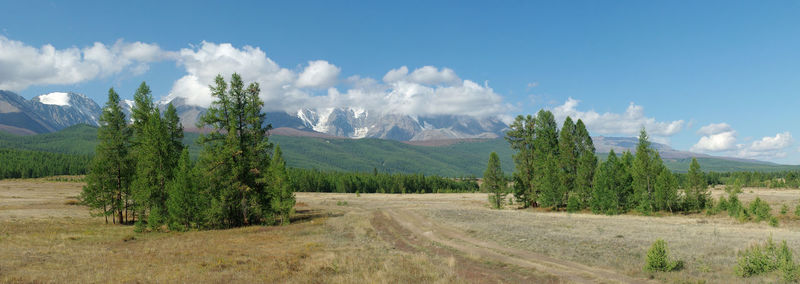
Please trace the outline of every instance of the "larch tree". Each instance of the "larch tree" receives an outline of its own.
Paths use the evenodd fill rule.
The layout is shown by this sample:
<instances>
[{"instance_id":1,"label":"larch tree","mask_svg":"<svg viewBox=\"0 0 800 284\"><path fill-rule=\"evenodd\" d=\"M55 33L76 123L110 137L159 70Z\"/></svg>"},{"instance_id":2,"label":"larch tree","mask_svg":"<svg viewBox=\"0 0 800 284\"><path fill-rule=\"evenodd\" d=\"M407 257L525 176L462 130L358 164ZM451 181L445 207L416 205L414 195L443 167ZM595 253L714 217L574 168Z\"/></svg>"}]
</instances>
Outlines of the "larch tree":
<instances>
[{"instance_id":1,"label":"larch tree","mask_svg":"<svg viewBox=\"0 0 800 284\"><path fill-rule=\"evenodd\" d=\"M96 154L92 163L92 167L87 177L88 183L83 189L81 197L84 203L94 209L99 209L102 205L102 215L112 216L112 223L126 223L128 217L125 213L126 203L130 194L129 188L133 174L133 162L129 150L131 142L131 130L127 125L124 113L119 105L120 99L118 94L111 88L108 93L108 100L99 119L100 125L98 132L99 143L96 149Z\"/></svg>"},{"instance_id":2,"label":"larch tree","mask_svg":"<svg viewBox=\"0 0 800 284\"><path fill-rule=\"evenodd\" d=\"M620 206L619 199L617 191L619 186L617 177L620 173L617 171L622 168L613 149L610 149L607 160L601 163L595 176L594 185L590 206L593 213L600 214L618 214Z\"/></svg>"},{"instance_id":3,"label":"larch tree","mask_svg":"<svg viewBox=\"0 0 800 284\"><path fill-rule=\"evenodd\" d=\"M578 194L582 206L587 207L591 198L594 177L598 162L595 152L596 150L591 137L582 120L578 119L575 127L576 139L578 151L575 185L575 189Z\"/></svg>"},{"instance_id":4,"label":"larch tree","mask_svg":"<svg viewBox=\"0 0 800 284\"><path fill-rule=\"evenodd\" d=\"M498 209L502 208L506 194L506 186L507 188L505 177L501 166L499 157L496 152L491 152L487 165L487 168L483 175L483 185L482 183L483 190L489 193L489 200L493 208Z\"/></svg>"},{"instance_id":5,"label":"larch tree","mask_svg":"<svg viewBox=\"0 0 800 284\"><path fill-rule=\"evenodd\" d=\"M687 210L691 210L695 211L704 209L709 196L707 180L706 182L704 175L696 158L693 158L687 176L687 185L685 191Z\"/></svg>"},{"instance_id":6,"label":"larch tree","mask_svg":"<svg viewBox=\"0 0 800 284\"><path fill-rule=\"evenodd\" d=\"M189 158L188 150L184 148L181 153L181 155L174 173L174 178L168 182L167 187L168 198L167 201L167 206L169 217L168 225L174 230L185 230L190 228L201 221L202 213L201 200L203 197L199 195L198 189L196 185L192 164Z\"/></svg>"},{"instance_id":7,"label":"larch tree","mask_svg":"<svg viewBox=\"0 0 800 284\"><path fill-rule=\"evenodd\" d=\"M289 224L289 218L293 211L295 203L295 198L290 178L286 168L286 163L282 155L282 152L279 145L276 145L274 152L272 161L269 166L269 185L273 195L271 201L271 206L274 213L274 219L282 225Z\"/></svg>"},{"instance_id":8,"label":"larch tree","mask_svg":"<svg viewBox=\"0 0 800 284\"><path fill-rule=\"evenodd\" d=\"M558 159L559 155L558 144L558 131L554 116L550 111L540 110L537 114L535 127L534 147L536 151L534 153L534 185L540 192L539 198L541 205L556 208L564 204L559 179L559 174Z\"/></svg>"},{"instance_id":9,"label":"larch tree","mask_svg":"<svg viewBox=\"0 0 800 284\"><path fill-rule=\"evenodd\" d=\"M654 206L656 210L666 210L672 212L678 209L677 181L673 173L666 167L662 165L660 172L656 178L654 196Z\"/></svg>"},{"instance_id":10,"label":"larch tree","mask_svg":"<svg viewBox=\"0 0 800 284\"><path fill-rule=\"evenodd\" d=\"M220 75L215 78L215 85L211 86L211 93L215 100L201 119L198 126L210 128L210 132L200 138L200 143L205 145L199 161L207 187L205 193L211 200L208 210L208 225L212 227L231 227L252 224L264 224L272 222L275 214L270 201L275 195L271 192L267 179L272 145L268 140L268 132L272 126L265 124L265 115L261 111L264 102L258 97L260 90L258 83L252 83L245 89L240 75L234 73L231 77L230 87Z\"/></svg>"},{"instance_id":11,"label":"larch tree","mask_svg":"<svg viewBox=\"0 0 800 284\"><path fill-rule=\"evenodd\" d=\"M632 172L633 180L633 188L637 203L637 209L644 213L652 212L654 210L653 197L655 181L660 169L656 164L655 158L656 152L652 147L647 134L644 128L642 128L639 135L637 148L633 164Z\"/></svg>"},{"instance_id":12,"label":"larch tree","mask_svg":"<svg viewBox=\"0 0 800 284\"><path fill-rule=\"evenodd\" d=\"M569 115L564 121L563 125L559 133L558 143L559 149L558 153L559 157L559 192L563 195L559 203L566 204L571 197L574 201L579 199L576 189L577 170L578 164L579 148L576 125L573 122Z\"/></svg>"},{"instance_id":13,"label":"larch tree","mask_svg":"<svg viewBox=\"0 0 800 284\"><path fill-rule=\"evenodd\" d=\"M505 138L515 152L513 158L515 165L515 170L513 173L513 194L515 199L522 204L524 208L534 205L537 201L538 193L534 185L534 155L535 119L530 115L525 116L519 115L509 127L510 129L506 134Z\"/></svg>"}]
</instances>

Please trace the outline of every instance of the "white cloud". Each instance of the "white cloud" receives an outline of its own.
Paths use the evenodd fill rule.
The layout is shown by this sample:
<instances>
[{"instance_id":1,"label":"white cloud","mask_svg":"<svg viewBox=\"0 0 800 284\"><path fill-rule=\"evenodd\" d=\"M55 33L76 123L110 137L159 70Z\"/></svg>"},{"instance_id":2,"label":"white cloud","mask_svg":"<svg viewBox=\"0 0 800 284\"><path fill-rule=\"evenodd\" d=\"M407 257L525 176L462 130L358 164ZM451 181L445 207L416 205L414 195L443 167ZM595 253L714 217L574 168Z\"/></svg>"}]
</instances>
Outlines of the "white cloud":
<instances>
[{"instance_id":1,"label":"white cloud","mask_svg":"<svg viewBox=\"0 0 800 284\"><path fill-rule=\"evenodd\" d=\"M447 68L443 68L440 70L433 66L424 66L415 70L409 74L406 66L399 67L401 68L391 70L384 76L383 80L387 83L393 83L403 81L420 84L429 85L438 85L442 84L447 85L455 85L460 84L461 80L452 69Z\"/></svg>"},{"instance_id":2,"label":"white cloud","mask_svg":"<svg viewBox=\"0 0 800 284\"><path fill-rule=\"evenodd\" d=\"M588 111L580 111L576 108L580 102L572 98L568 98L564 104L554 108L553 113L557 120L562 121L568 116L576 120L580 118L592 133L603 134L618 134L637 135L643 126L651 136L671 136L682 130L684 123L683 119L669 122L662 122L658 121L654 118L645 116L643 107L630 103L628 107L624 113L612 113L608 112L600 114L592 110Z\"/></svg>"},{"instance_id":3,"label":"white cloud","mask_svg":"<svg viewBox=\"0 0 800 284\"><path fill-rule=\"evenodd\" d=\"M742 158L765 160L771 160L788 156L786 149L792 146L794 142L792 135L788 132L777 133L775 136L768 136L749 143L741 143L737 144L737 132L729 125L725 123L719 123L717 124L710 124L700 128L697 133L703 135L700 139L691 149L691 151L702 152L717 152Z\"/></svg>"},{"instance_id":4,"label":"white cloud","mask_svg":"<svg viewBox=\"0 0 800 284\"><path fill-rule=\"evenodd\" d=\"M698 133L704 135L712 135L721 133L725 132L729 132L733 131L731 127L731 126L726 123L719 123L715 124L714 123L707 125L700 128L697 132Z\"/></svg>"},{"instance_id":5,"label":"white cloud","mask_svg":"<svg viewBox=\"0 0 800 284\"><path fill-rule=\"evenodd\" d=\"M340 72L340 68L323 60L318 60L316 61L309 61L308 65L299 76L296 83L298 87L324 88L328 88L336 84L337 78Z\"/></svg>"},{"instance_id":6,"label":"white cloud","mask_svg":"<svg viewBox=\"0 0 800 284\"><path fill-rule=\"evenodd\" d=\"M217 74L222 74L227 80L233 72L239 73L245 82L259 82L262 91L261 95L267 111L285 111L293 113L302 108L359 107L367 109L371 112L419 115L452 114L482 116L493 116L503 114L511 108L486 84L482 85L469 80L461 80L452 69L424 66L409 73L408 67L404 66L387 72L382 83L372 78L356 76L350 76L344 82L347 88L342 91L336 88L340 68L326 61L313 61L299 74L281 67L273 61L259 48L245 46L240 49L226 43L220 44L204 42L199 47L181 49L179 63L189 73L174 83L169 97L184 97L191 104L208 106L213 100L208 89ZM329 88L324 95L316 94L310 90Z\"/></svg>"},{"instance_id":7,"label":"white cloud","mask_svg":"<svg viewBox=\"0 0 800 284\"><path fill-rule=\"evenodd\" d=\"M72 47L60 50L49 44L38 48L0 36L0 89L19 91L33 85L64 84L72 84L117 74L126 70L130 69L133 74L140 74L149 69L148 63L173 57L173 53L162 51L158 45L138 42L129 43L119 40L110 46L97 42L91 46L82 48Z\"/></svg>"}]
</instances>

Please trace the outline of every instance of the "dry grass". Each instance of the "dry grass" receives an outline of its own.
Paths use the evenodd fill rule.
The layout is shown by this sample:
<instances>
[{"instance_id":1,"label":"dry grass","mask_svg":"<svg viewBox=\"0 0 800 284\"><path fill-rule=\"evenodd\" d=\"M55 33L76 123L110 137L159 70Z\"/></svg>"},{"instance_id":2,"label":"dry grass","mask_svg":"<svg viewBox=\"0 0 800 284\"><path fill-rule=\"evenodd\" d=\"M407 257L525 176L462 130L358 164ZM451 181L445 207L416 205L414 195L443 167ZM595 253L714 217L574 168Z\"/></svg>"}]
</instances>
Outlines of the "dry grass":
<instances>
[{"instance_id":1,"label":"dry grass","mask_svg":"<svg viewBox=\"0 0 800 284\"><path fill-rule=\"evenodd\" d=\"M527 271L510 263L488 263L470 251L425 241L427 232L419 234L398 229L397 233L408 245L402 248L387 240L371 221L378 212L390 212L400 224L414 224L402 216L403 212L412 212L423 218L429 228L449 228L441 231L486 243L487 247L496 246L547 256L640 278L651 277L642 271L646 249L658 238L666 240L673 257L686 261L686 268L680 272L654 274L655 279L670 282L776 282L776 274L746 279L737 278L733 272L737 251L772 235L776 241L785 240L795 251L800 251L800 224L795 217L781 216L781 227L773 228L764 223L740 223L726 216L680 215L657 217L571 214L530 210L489 210L485 194L438 194L416 195L298 193L297 215L292 225L277 227L251 227L227 230L175 233L134 233L130 226L105 225L102 218L90 217L85 207L73 204L83 184L40 180L0 180L0 257L0 282L242 282L295 283L459 283L467 281L509 281L492 278L498 274L467 275L463 270L486 271L517 275L508 279L536 279L549 282L565 281L547 275L549 271ZM740 198L746 202L758 196L771 203L775 215L782 204L786 204L793 210L800 195L798 190L754 189L746 188ZM528 278L533 273L544 278ZM721 189L712 193L719 197Z\"/></svg>"},{"instance_id":2,"label":"dry grass","mask_svg":"<svg viewBox=\"0 0 800 284\"><path fill-rule=\"evenodd\" d=\"M419 254L393 250L377 236L364 212L327 211L299 206L295 224L279 227L251 227L228 230L176 233L134 233L130 226L105 225L102 219L89 217L87 209L81 206L65 205L80 191L80 185L72 183L46 183L39 181L18 180L14 181L0 181L0 256L0 282L61 282L76 283L99 282L205 282L314 283L384 283L459 282L446 260Z\"/></svg>"}]
</instances>

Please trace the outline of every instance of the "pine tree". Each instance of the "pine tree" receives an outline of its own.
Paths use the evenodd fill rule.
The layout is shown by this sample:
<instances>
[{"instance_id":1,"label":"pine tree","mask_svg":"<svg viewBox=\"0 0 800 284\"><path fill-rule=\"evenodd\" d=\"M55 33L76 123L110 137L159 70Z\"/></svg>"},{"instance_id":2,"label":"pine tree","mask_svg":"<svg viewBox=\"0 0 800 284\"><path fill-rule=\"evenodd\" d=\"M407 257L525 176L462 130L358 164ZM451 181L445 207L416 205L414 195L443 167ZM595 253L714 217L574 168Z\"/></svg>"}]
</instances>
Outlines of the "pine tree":
<instances>
[{"instance_id":1,"label":"pine tree","mask_svg":"<svg viewBox=\"0 0 800 284\"><path fill-rule=\"evenodd\" d=\"M575 187L580 199L581 203L584 207L588 205L591 197L594 177L598 162L595 152L595 148L591 137L584 124L581 119L578 119L576 126L576 142L578 146L578 154L576 174Z\"/></svg>"},{"instance_id":2,"label":"pine tree","mask_svg":"<svg viewBox=\"0 0 800 284\"><path fill-rule=\"evenodd\" d=\"M709 196L707 189L708 185L701 170L696 158L693 157L687 177L687 187L685 191L686 195L687 210L702 210L705 206Z\"/></svg>"},{"instance_id":3,"label":"pine tree","mask_svg":"<svg viewBox=\"0 0 800 284\"><path fill-rule=\"evenodd\" d=\"M262 111L263 103L259 97L260 89L257 83L251 83L245 90L241 77L234 73L229 86L220 75L215 80L216 85L211 87L212 96L216 99L198 123L200 127L210 127L210 132L200 138L200 143L205 146L199 163L207 186L205 190L211 200L207 214L210 227L229 227L260 223L272 223L275 212L271 205L271 198L275 195L270 191L267 178L272 145L268 140L268 132L271 126L265 124L265 117Z\"/></svg>"},{"instance_id":4,"label":"pine tree","mask_svg":"<svg viewBox=\"0 0 800 284\"><path fill-rule=\"evenodd\" d=\"M139 136L142 134L144 126L155 108L153 103L153 99L151 91L148 85L144 82L142 82L134 94L134 103L131 109L131 117L132 123L131 127L133 130L135 136Z\"/></svg>"},{"instance_id":5,"label":"pine tree","mask_svg":"<svg viewBox=\"0 0 800 284\"><path fill-rule=\"evenodd\" d=\"M534 185L534 155L535 119L530 115L525 116L519 115L509 127L510 129L506 134L505 138L509 143L512 149L516 151L513 157L515 165L515 170L513 173L513 193L515 198L524 207L528 207L533 205L537 202L538 194Z\"/></svg>"},{"instance_id":6,"label":"pine tree","mask_svg":"<svg viewBox=\"0 0 800 284\"><path fill-rule=\"evenodd\" d=\"M484 172L482 185L485 191L489 193L489 200L494 208L498 209L502 208L506 193L506 183L504 174L502 170L499 158L496 152L492 152L489 157L486 171Z\"/></svg>"},{"instance_id":7,"label":"pine tree","mask_svg":"<svg viewBox=\"0 0 800 284\"><path fill-rule=\"evenodd\" d=\"M578 156L580 155L576 127L571 118L567 116L559 133L558 143L559 145L559 179L559 191L563 196L560 201L561 204L566 204L570 196L575 196L579 194L576 190L576 185L578 161Z\"/></svg>"},{"instance_id":8,"label":"pine tree","mask_svg":"<svg viewBox=\"0 0 800 284\"><path fill-rule=\"evenodd\" d=\"M133 162L129 154L129 150L131 142L131 130L127 126L125 116L119 104L119 96L112 87L108 93L108 100L99 119L100 125L98 136L99 143L97 147L91 170L87 176L87 185L83 188L82 198L86 204L95 209L103 208L102 215L113 215L112 222L126 223L128 216L125 212L130 193L129 187L133 173Z\"/></svg>"},{"instance_id":9,"label":"pine tree","mask_svg":"<svg viewBox=\"0 0 800 284\"><path fill-rule=\"evenodd\" d=\"M174 178L168 182L167 187L168 198L167 199L167 206L169 217L169 225L171 229L178 230L185 230L191 228L193 223L200 221L201 213L200 199L203 198L199 194L196 184L192 166L187 149L183 149L176 170L175 168Z\"/></svg>"},{"instance_id":10,"label":"pine tree","mask_svg":"<svg viewBox=\"0 0 800 284\"><path fill-rule=\"evenodd\" d=\"M136 146L137 152L136 179L134 183L134 191L140 219L137 225L141 226L146 222L148 226L155 228L167 222L168 213L166 205L167 197L167 182L172 179L173 172L178 158L175 154L174 143L170 136L166 122L161 116L159 109L153 109L149 117L145 119L137 139L138 143Z\"/></svg>"},{"instance_id":11,"label":"pine tree","mask_svg":"<svg viewBox=\"0 0 800 284\"><path fill-rule=\"evenodd\" d=\"M558 143L558 131L554 116L550 111L540 110L537 114L535 128L534 148L537 150L534 153L534 186L541 192L539 200L542 206L560 207L564 202L559 179L558 156L559 158Z\"/></svg>"},{"instance_id":12,"label":"pine tree","mask_svg":"<svg viewBox=\"0 0 800 284\"><path fill-rule=\"evenodd\" d=\"M616 176L618 187L616 190L621 210L621 212L626 212L635 208L638 203L637 197L634 193L633 186L633 166L635 158L629 150L626 150L622 156L621 161L618 165L619 169Z\"/></svg>"},{"instance_id":13,"label":"pine tree","mask_svg":"<svg viewBox=\"0 0 800 284\"><path fill-rule=\"evenodd\" d=\"M293 208L295 204L295 197L292 189L293 187L286 168L285 161L282 156L282 152L279 145L276 145L272 161L269 166L270 172L270 187L274 195L271 201L271 205L275 215L279 220L280 224L284 225L289 223L289 217L293 212Z\"/></svg>"}]
</instances>

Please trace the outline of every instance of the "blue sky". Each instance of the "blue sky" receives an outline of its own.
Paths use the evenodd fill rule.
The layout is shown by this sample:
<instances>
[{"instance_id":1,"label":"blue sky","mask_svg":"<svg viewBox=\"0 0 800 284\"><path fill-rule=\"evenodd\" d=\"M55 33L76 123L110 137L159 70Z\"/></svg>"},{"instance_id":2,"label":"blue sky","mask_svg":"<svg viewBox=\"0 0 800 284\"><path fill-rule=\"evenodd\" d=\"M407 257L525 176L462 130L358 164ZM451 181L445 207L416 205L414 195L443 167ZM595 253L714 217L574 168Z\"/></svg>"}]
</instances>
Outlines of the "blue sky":
<instances>
[{"instance_id":1,"label":"blue sky","mask_svg":"<svg viewBox=\"0 0 800 284\"><path fill-rule=\"evenodd\" d=\"M800 165L800 150L791 135L800 132L796 123L800 118L800 34L800 1L494 1L488 2L404 1L375 3L350 1L223 2L177 1L101 4L90 2L1 1L0 6L5 13L0 19L0 85L29 97L53 91L76 91L104 103L107 89L112 86L127 99L142 80L147 81L156 96L187 96L208 80L204 73L234 69L263 84L268 103L289 109L299 103L350 103L372 100L366 89L385 95L427 88L429 93L412 97L435 101L426 105L406 98L393 102L413 105L394 107L399 111L414 113L462 113L511 116L549 108L558 114L584 117L594 135L630 136L642 125L648 126L657 141L667 142L675 148L719 155L746 157ZM77 51L76 67L67 73L39 74L42 68L27 71L28 62L59 64L30 57L43 56L46 44L58 51ZM113 66L91 63L86 51L97 43L116 55ZM209 55L240 55L234 65L209 60ZM141 47L137 42L153 48L151 53L125 53L121 51ZM401 73L397 80L386 79L392 69ZM484 104L488 110L475 109Z\"/></svg>"}]
</instances>

